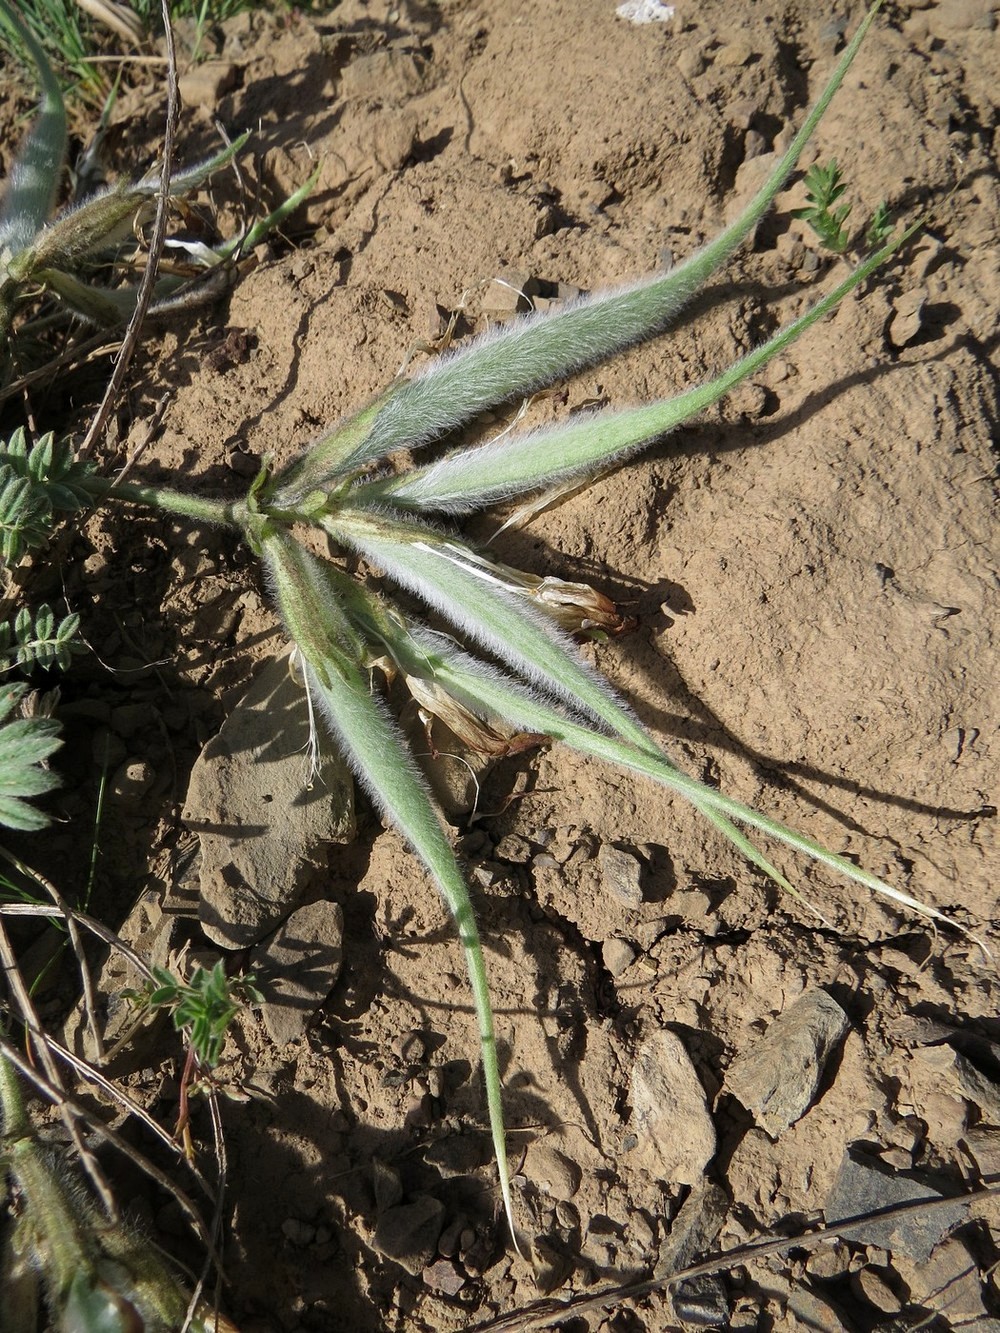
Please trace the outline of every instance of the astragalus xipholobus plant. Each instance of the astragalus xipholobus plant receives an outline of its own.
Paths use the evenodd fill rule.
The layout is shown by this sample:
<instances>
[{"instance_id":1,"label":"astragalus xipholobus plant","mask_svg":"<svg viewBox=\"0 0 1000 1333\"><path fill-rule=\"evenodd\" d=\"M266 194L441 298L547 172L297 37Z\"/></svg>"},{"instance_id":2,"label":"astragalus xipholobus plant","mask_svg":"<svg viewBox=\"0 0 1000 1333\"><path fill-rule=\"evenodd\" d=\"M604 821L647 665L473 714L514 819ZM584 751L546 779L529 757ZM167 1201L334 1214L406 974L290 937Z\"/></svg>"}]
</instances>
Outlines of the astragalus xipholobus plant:
<instances>
[{"instance_id":1,"label":"astragalus xipholobus plant","mask_svg":"<svg viewBox=\"0 0 1000 1333\"><path fill-rule=\"evenodd\" d=\"M892 256L910 233L904 230L881 245L812 309L708 383L636 409L576 416L569 424L446 451L433 460L395 473L387 468L388 455L427 447L496 405L515 401L570 373L661 332L756 226L789 174L853 59L875 13L873 9L849 45L828 85L764 187L731 227L679 267L553 314L533 315L443 357L423 374L395 382L373 402L314 442L296 462L274 474L265 468L244 500L223 502L128 483L112 489L111 498L155 504L174 513L238 527L262 561L282 618L302 663L308 697L379 808L401 830L434 878L457 924L474 992L492 1133L505 1207L511 1213L497 1058L487 978L469 891L439 812L378 687L379 673L404 680L423 713L438 716L476 748L499 753L532 737L548 737L637 772L680 793L778 885L791 886L744 830L755 830L914 910L939 915L795 831L686 776L578 653L565 629L602 623L609 605L590 590L517 572L474 549L434 516L453 517L571 480L580 481L703 412L821 319ZM433 629L344 571L344 553L360 558L432 611ZM328 539L332 558L319 557L306 540L309 530Z\"/></svg>"}]
</instances>

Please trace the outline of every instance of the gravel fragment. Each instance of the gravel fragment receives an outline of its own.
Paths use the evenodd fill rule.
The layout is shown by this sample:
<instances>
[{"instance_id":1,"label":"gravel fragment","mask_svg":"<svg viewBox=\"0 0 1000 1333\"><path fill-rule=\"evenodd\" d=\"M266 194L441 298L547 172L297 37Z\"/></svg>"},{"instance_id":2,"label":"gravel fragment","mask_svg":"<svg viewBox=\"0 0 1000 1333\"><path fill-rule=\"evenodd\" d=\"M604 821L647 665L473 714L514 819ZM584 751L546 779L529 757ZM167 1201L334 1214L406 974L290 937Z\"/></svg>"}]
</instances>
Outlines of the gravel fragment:
<instances>
[{"instance_id":1,"label":"gravel fragment","mask_svg":"<svg viewBox=\"0 0 1000 1333\"><path fill-rule=\"evenodd\" d=\"M432 1261L436 1253L438 1239L442 1231L445 1212L444 1204L430 1195L422 1195L414 1198L410 1203L389 1208L379 1217L372 1243L377 1253L397 1263L413 1276L420 1274Z\"/></svg>"},{"instance_id":2,"label":"gravel fragment","mask_svg":"<svg viewBox=\"0 0 1000 1333\"><path fill-rule=\"evenodd\" d=\"M685 1201L674 1220L669 1232L660 1245L656 1271L658 1276L663 1276L689 1266L707 1253L715 1244L728 1209L728 1200L724 1191L714 1182L703 1179ZM674 1310L679 1319L708 1327L724 1326L729 1318L729 1303L725 1286L720 1277L712 1273L680 1283L672 1295Z\"/></svg>"},{"instance_id":3,"label":"gravel fragment","mask_svg":"<svg viewBox=\"0 0 1000 1333\"><path fill-rule=\"evenodd\" d=\"M804 995L772 1022L763 1038L747 1053L734 1059L727 1072L723 1087L753 1114L758 1125L774 1139L804 1115L813 1102L827 1059L848 1030L848 1019L840 1005L826 991L818 990Z\"/></svg>"},{"instance_id":4,"label":"gravel fragment","mask_svg":"<svg viewBox=\"0 0 1000 1333\"><path fill-rule=\"evenodd\" d=\"M828 1225L883 1210L894 1205L924 1200L929 1201L945 1198L940 1191L913 1175L887 1170L879 1159L856 1147L849 1146L826 1204L825 1214ZM952 1206L908 1211L892 1218L864 1220L844 1234L846 1240L884 1247L894 1255L903 1254L919 1262L926 1262L937 1244L967 1217L967 1205L957 1198Z\"/></svg>"},{"instance_id":5,"label":"gravel fragment","mask_svg":"<svg viewBox=\"0 0 1000 1333\"><path fill-rule=\"evenodd\" d=\"M601 871L604 888L612 894L618 901L631 910L636 910L641 906L643 899L641 880L643 868L642 862L632 854L608 844L602 844L597 854L597 858Z\"/></svg>"},{"instance_id":6,"label":"gravel fragment","mask_svg":"<svg viewBox=\"0 0 1000 1333\"><path fill-rule=\"evenodd\" d=\"M981 1179L986 1183L996 1183L1000 1176L1000 1129L981 1126L977 1126L964 1133L963 1140L965 1146L975 1161Z\"/></svg>"},{"instance_id":7,"label":"gravel fragment","mask_svg":"<svg viewBox=\"0 0 1000 1333\"><path fill-rule=\"evenodd\" d=\"M895 1315L901 1311L903 1303L891 1285L891 1272L871 1265L867 1265L852 1275L851 1284L856 1294L882 1313Z\"/></svg>"},{"instance_id":8,"label":"gravel fragment","mask_svg":"<svg viewBox=\"0 0 1000 1333\"><path fill-rule=\"evenodd\" d=\"M467 1278L449 1258L442 1258L423 1270L423 1282L432 1289L448 1296L454 1296L463 1288Z\"/></svg>"},{"instance_id":9,"label":"gravel fragment","mask_svg":"<svg viewBox=\"0 0 1000 1333\"><path fill-rule=\"evenodd\" d=\"M724 1284L720 1278L712 1274L704 1274L681 1283L673 1297L674 1310L678 1318L685 1322L699 1327L720 1328L729 1326L730 1308Z\"/></svg>"},{"instance_id":10,"label":"gravel fragment","mask_svg":"<svg viewBox=\"0 0 1000 1333\"><path fill-rule=\"evenodd\" d=\"M905 347L916 339L921 330L926 299L924 293L918 290L902 294L895 303L894 313L889 323L887 334L890 343L897 348Z\"/></svg>"},{"instance_id":11,"label":"gravel fragment","mask_svg":"<svg viewBox=\"0 0 1000 1333\"><path fill-rule=\"evenodd\" d=\"M828 1280L840 1277L849 1271L851 1260L851 1251L843 1241L836 1239L811 1251L807 1257L805 1265L807 1273L819 1279Z\"/></svg>"},{"instance_id":12,"label":"gravel fragment","mask_svg":"<svg viewBox=\"0 0 1000 1333\"><path fill-rule=\"evenodd\" d=\"M900 1273L909 1287L912 1302L939 1312L955 1325L983 1318L988 1314L983 1299L982 1283L977 1264L962 1241L956 1237L950 1237L936 1247L926 1263L909 1263L903 1258L897 1261Z\"/></svg>"},{"instance_id":13,"label":"gravel fragment","mask_svg":"<svg viewBox=\"0 0 1000 1333\"><path fill-rule=\"evenodd\" d=\"M702 1180L705 1168L716 1153L716 1135L704 1091L685 1048L678 1037L665 1030L655 1033L642 1044L631 1073L631 1132L635 1137L635 1158L653 1174L666 1183L695 1185Z\"/></svg>"},{"instance_id":14,"label":"gravel fragment","mask_svg":"<svg viewBox=\"0 0 1000 1333\"><path fill-rule=\"evenodd\" d=\"M533 1143L528 1150L525 1173L534 1183L553 1199L569 1200L576 1194L581 1184L582 1174L579 1166L547 1143Z\"/></svg>"},{"instance_id":15,"label":"gravel fragment","mask_svg":"<svg viewBox=\"0 0 1000 1333\"><path fill-rule=\"evenodd\" d=\"M637 956L636 950L628 942L617 937L605 940L602 946L602 956L604 964L611 976L616 978L626 971L628 967L632 964Z\"/></svg>"}]
</instances>

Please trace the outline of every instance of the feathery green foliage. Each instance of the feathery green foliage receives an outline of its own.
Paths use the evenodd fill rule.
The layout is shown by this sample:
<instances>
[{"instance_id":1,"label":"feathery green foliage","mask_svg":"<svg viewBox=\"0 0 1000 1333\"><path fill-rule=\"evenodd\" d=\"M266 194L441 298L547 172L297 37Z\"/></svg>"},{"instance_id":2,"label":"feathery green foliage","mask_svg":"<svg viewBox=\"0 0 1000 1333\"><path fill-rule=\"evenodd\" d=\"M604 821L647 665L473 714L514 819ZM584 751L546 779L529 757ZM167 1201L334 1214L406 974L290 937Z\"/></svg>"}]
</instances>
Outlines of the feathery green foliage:
<instances>
[{"instance_id":1,"label":"feathery green foliage","mask_svg":"<svg viewBox=\"0 0 1000 1333\"><path fill-rule=\"evenodd\" d=\"M808 205L793 211L793 216L807 221L825 247L838 254L846 249L849 237L845 224L852 210L852 205L848 203L833 207L846 191L841 172L835 159L826 166L816 163L806 172L805 183Z\"/></svg>"},{"instance_id":2,"label":"feathery green foliage","mask_svg":"<svg viewBox=\"0 0 1000 1333\"><path fill-rule=\"evenodd\" d=\"M853 208L852 203L837 204L848 188L835 158L828 165L814 164L806 173L804 181L808 203L805 207L792 210L792 216L807 221L823 246L836 254L843 254L849 245L850 234L846 225ZM883 201L878 204L865 230L864 243L870 249L878 249L892 234L893 224L887 204Z\"/></svg>"}]
</instances>

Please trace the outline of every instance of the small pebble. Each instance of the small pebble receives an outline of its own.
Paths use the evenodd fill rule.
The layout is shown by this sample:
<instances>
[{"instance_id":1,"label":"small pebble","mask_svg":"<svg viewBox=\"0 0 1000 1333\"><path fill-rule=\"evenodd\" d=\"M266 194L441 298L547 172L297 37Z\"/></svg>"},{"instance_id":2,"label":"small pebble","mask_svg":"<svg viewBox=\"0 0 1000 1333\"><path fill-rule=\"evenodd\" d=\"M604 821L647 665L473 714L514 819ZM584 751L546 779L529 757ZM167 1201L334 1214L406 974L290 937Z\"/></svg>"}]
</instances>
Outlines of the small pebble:
<instances>
[{"instance_id":1,"label":"small pebble","mask_svg":"<svg viewBox=\"0 0 1000 1333\"><path fill-rule=\"evenodd\" d=\"M685 79L690 80L700 75L706 68L705 57L698 48L689 48L679 54L676 63L678 70Z\"/></svg>"},{"instance_id":2,"label":"small pebble","mask_svg":"<svg viewBox=\"0 0 1000 1333\"><path fill-rule=\"evenodd\" d=\"M825 1206L826 1222L831 1225L848 1218L863 1217L896 1204L943 1199L940 1191L912 1173L904 1175L886 1168L881 1161L860 1147L851 1145L846 1153ZM936 1246L968 1216L968 1204L957 1196L949 1206L902 1212L892 1217L862 1221L846 1233L846 1240L884 1247L896 1259L902 1254L924 1264Z\"/></svg>"},{"instance_id":3,"label":"small pebble","mask_svg":"<svg viewBox=\"0 0 1000 1333\"><path fill-rule=\"evenodd\" d=\"M715 62L719 67L732 69L747 65L754 56L754 52L750 42L745 39L738 38L733 41L722 46L715 52Z\"/></svg>"},{"instance_id":4,"label":"small pebble","mask_svg":"<svg viewBox=\"0 0 1000 1333\"><path fill-rule=\"evenodd\" d=\"M461 1214L448 1224L439 1237L437 1249L440 1256L447 1258L455 1258L460 1248L460 1239L467 1225L466 1219Z\"/></svg>"},{"instance_id":5,"label":"small pebble","mask_svg":"<svg viewBox=\"0 0 1000 1333\"><path fill-rule=\"evenodd\" d=\"M888 338L891 344L898 349L907 346L915 340L921 331L925 299L924 293L920 291L913 291L904 294L896 301L893 315L889 323Z\"/></svg>"},{"instance_id":6,"label":"small pebble","mask_svg":"<svg viewBox=\"0 0 1000 1333\"><path fill-rule=\"evenodd\" d=\"M828 1280L838 1278L848 1272L851 1255L847 1246L838 1239L830 1243L820 1246L813 1250L806 1259L806 1272L819 1279Z\"/></svg>"},{"instance_id":7,"label":"small pebble","mask_svg":"<svg viewBox=\"0 0 1000 1333\"><path fill-rule=\"evenodd\" d=\"M625 907L635 911L641 906L643 899L641 880L643 868L641 861L630 853L608 844L602 844L596 856L601 869L604 888Z\"/></svg>"},{"instance_id":8,"label":"small pebble","mask_svg":"<svg viewBox=\"0 0 1000 1333\"><path fill-rule=\"evenodd\" d=\"M851 1284L856 1293L878 1310L887 1314L897 1314L902 1308L902 1302L890 1284L888 1270L881 1270L873 1266L866 1266L852 1276Z\"/></svg>"},{"instance_id":9,"label":"small pebble","mask_svg":"<svg viewBox=\"0 0 1000 1333\"><path fill-rule=\"evenodd\" d=\"M612 977L616 978L626 971L629 966L633 963L637 955L636 950L626 941L615 937L605 941L602 946L602 956L605 966Z\"/></svg>"},{"instance_id":10,"label":"small pebble","mask_svg":"<svg viewBox=\"0 0 1000 1333\"><path fill-rule=\"evenodd\" d=\"M254 478L260 469L260 460L256 455L237 448L230 451L228 462L229 468L234 474L246 478Z\"/></svg>"},{"instance_id":11,"label":"small pebble","mask_svg":"<svg viewBox=\"0 0 1000 1333\"><path fill-rule=\"evenodd\" d=\"M294 1218L288 1218L282 1222L281 1227L282 1233L291 1244L304 1248L312 1243L316 1236L316 1229L313 1225Z\"/></svg>"},{"instance_id":12,"label":"small pebble","mask_svg":"<svg viewBox=\"0 0 1000 1333\"><path fill-rule=\"evenodd\" d=\"M705 1169L716 1152L716 1134L704 1091L681 1039L668 1030L658 1030L648 1037L637 1053L630 1078L630 1099L633 1113L628 1128L634 1137L636 1161L658 1179L672 1186L680 1184L695 1185L702 1181Z\"/></svg>"},{"instance_id":13,"label":"small pebble","mask_svg":"<svg viewBox=\"0 0 1000 1333\"><path fill-rule=\"evenodd\" d=\"M802 996L772 1022L764 1036L753 1047L733 1060L726 1074L725 1089L754 1115L758 1125L775 1139L805 1114L815 1099L827 1061L846 1033L849 1020L840 1005L825 991L818 989Z\"/></svg>"},{"instance_id":14,"label":"small pebble","mask_svg":"<svg viewBox=\"0 0 1000 1333\"><path fill-rule=\"evenodd\" d=\"M449 1258L442 1258L423 1270L423 1281L428 1287L445 1295L454 1296L462 1289L466 1280L465 1276Z\"/></svg>"},{"instance_id":15,"label":"small pebble","mask_svg":"<svg viewBox=\"0 0 1000 1333\"><path fill-rule=\"evenodd\" d=\"M582 1174L579 1166L545 1142L532 1144L527 1154L526 1174L535 1184L553 1199L568 1200L576 1194L581 1184Z\"/></svg>"},{"instance_id":16,"label":"small pebble","mask_svg":"<svg viewBox=\"0 0 1000 1333\"><path fill-rule=\"evenodd\" d=\"M131 760L124 763L116 772L111 784L111 793L114 798L126 804L138 803L155 781L155 771L149 763L141 760Z\"/></svg>"}]
</instances>

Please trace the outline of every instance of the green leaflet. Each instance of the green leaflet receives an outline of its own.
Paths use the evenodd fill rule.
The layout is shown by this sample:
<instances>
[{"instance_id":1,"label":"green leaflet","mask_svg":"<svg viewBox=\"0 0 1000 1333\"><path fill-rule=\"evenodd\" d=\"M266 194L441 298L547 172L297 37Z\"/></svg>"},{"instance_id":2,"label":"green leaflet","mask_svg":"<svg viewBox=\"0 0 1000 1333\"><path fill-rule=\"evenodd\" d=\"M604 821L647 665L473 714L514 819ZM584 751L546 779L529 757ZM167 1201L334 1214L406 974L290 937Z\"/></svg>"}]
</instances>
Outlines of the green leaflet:
<instances>
[{"instance_id":1,"label":"green leaflet","mask_svg":"<svg viewBox=\"0 0 1000 1333\"><path fill-rule=\"evenodd\" d=\"M773 173L740 216L713 241L675 269L617 292L601 294L555 315L533 315L436 362L426 373L392 387L372 405L315 444L308 454L283 473L276 499L280 506L293 505L311 491L323 488L343 474L403 447L410 448L437 438L489 408L534 391L662 331L760 221L784 184L847 72L883 0L876 0L840 60L836 69Z\"/></svg>"},{"instance_id":2,"label":"green leaflet","mask_svg":"<svg viewBox=\"0 0 1000 1333\"><path fill-rule=\"evenodd\" d=\"M450 454L434 464L409 470L401 476L360 485L349 492L350 504L360 506L388 504L405 509L454 513L472 511L490 503L597 470L620 459L700 414L761 368L839 304L842 299L888 260L920 226L918 222L895 237L862 263L832 291L800 317L713 380L666 400L626 411L582 414L564 426L525 434Z\"/></svg>"},{"instance_id":3,"label":"green leaflet","mask_svg":"<svg viewBox=\"0 0 1000 1333\"><path fill-rule=\"evenodd\" d=\"M361 661L362 645L335 597L323 565L281 531L259 524L254 533L274 585L281 614L305 661L308 686L350 762L380 808L409 841L430 872L455 923L465 956L478 1023L491 1132L505 1207L514 1237L514 1231L494 1025L484 958L468 889L431 797L400 732L372 691Z\"/></svg>"},{"instance_id":4,"label":"green leaflet","mask_svg":"<svg viewBox=\"0 0 1000 1333\"><path fill-rule=\"evenodd\" d=\"M38 830L49 822L49 818L27 803L27 798L45 793L57 786L57 778L43 765L61 744L60 729L56 722L43 718L26 718L12 721L8 720L15 705L25 692L24 685L7 685L0 688L0 825L24 831Z\"/></svg>"}]
</instances>

